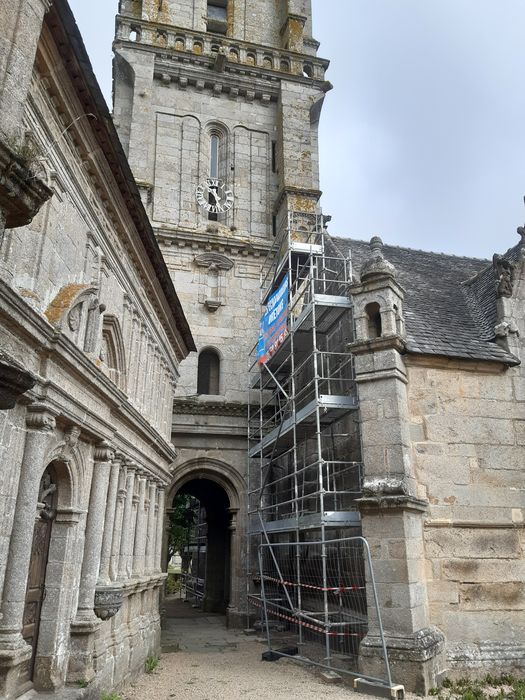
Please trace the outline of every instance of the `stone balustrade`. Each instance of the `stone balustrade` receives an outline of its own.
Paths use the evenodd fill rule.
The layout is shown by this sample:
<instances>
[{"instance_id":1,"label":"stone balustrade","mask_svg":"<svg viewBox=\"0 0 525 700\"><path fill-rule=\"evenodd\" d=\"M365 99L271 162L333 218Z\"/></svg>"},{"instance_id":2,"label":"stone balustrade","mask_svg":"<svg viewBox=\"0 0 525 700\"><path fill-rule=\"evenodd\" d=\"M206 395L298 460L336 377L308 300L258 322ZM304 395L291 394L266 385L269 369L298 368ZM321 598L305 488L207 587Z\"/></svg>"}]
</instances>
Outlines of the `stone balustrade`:
<instances>
[{"instance_id":1,"label":"stone balustrade","mask_svg":"<svg viewBox=\"0 0 525 700\"><path fill-rule=\"evenodd\" d=\"M117 20L117 40L157 47L167 53L184 56L186 61L189 54L196 59L207 56L215 61L220 52L225 56L228 70L242 73L251 69L263 70L282 74L287 74L324 82L328 61L286 50L252 44L225 37L178 28L171 26L119 16Z\"/></svg>"}]
</instances>

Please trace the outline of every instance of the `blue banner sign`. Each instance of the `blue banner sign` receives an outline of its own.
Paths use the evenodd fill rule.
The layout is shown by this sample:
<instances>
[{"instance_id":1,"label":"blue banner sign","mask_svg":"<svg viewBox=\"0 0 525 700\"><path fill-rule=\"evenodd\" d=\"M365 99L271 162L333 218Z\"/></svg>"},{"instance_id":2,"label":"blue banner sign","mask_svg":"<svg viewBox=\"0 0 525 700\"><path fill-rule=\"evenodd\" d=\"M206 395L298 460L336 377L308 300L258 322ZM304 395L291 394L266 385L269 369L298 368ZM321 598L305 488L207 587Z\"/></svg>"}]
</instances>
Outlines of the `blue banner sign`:
<instances>
[{"instance_id":1,"label":"blue banner sign","mask_svg":"<svg viewBox=\"0 0 525 700\"><path fill-rule=\"evenodd\" d=\"M260 326L260 332L257 350L257 358L260 365L266 363L283 343L288 334L288 274L286 274L278 288L269 298L266 309L261 319Z\"/></svg>"}]
</instances>

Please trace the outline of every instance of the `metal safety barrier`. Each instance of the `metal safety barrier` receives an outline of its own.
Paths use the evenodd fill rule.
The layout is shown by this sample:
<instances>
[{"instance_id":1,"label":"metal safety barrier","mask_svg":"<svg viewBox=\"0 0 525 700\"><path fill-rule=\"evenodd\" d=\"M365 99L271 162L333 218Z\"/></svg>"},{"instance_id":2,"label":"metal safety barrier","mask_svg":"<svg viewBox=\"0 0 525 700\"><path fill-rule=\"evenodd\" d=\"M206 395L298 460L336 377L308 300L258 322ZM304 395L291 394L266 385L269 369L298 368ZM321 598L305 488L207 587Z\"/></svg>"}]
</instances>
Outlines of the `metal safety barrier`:
<instances>
[{"instance_id":1,"label":"metal safety barrier","mask_svg":"<svg viewBox=\"0 0 525 700\"><path fill-rule=\"evenodd\" d=\"M259 578L255 582L258 592L250 594L250 603L260 611L262 627L266 635L271 660L283 657L290 657L354 679L359 679L387 695L396 698L403 697L403 687L393 683L384 635L371 555L366 539L358 536L345 538L292 542L288 541L263 543L259 547ZM378 677L364 675L358 671L359 645L368 632L368 612L372 608L381 641L382 661L382 674Z\"/></svg>"}]
</instances>

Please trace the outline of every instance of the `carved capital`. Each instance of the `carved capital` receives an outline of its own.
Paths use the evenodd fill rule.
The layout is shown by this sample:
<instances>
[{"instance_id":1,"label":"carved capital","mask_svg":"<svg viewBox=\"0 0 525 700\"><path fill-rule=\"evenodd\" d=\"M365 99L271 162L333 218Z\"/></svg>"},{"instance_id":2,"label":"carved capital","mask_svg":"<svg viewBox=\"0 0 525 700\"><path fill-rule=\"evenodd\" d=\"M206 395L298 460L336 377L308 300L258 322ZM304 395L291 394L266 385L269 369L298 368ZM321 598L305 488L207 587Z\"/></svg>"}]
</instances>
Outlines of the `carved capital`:
<instances>
[{"instance_id":1,"label":"carved capital","mask_svg":"<svg viewBox=\"0 0 525 700\"><path fill-rule=\"evenodd\" d=\"M125 501L127 494L127 492L125 488L121 489L119 489L117 495L118 500L122 502Z\"/></svg>"},{"instance_id":2,"label":"carved capital","mask_svg":"<svg viewBox=\"0 0 525 700\"><path fill-rule=\"evenodd\" d=\"M56 426L56 418L58 412L44 405L38 404L34 404L27 407L26 421L27 427L33 430L38 430L44 432L51 432L55 430Z\"/></svg>"},{"instance_id":3,"label":"carved capital","mask_svg":"<svg viewBox=\"0 0 525 700\"><path fill-rule=\"evenodd\" d=\"M128 475L132 474L133 473L137 473L140 469L138 464L132 460L129 459L125 461L125 465Z\"/></svg>"},{"instance_id":4,"label":"carved capital","mask_svg":"<svg viewBox=\"0 0 525 700\"><path fill-rule=\"evenodd\" d=\"M124 454L118 451L115 451L114 455L113 460L112 459L114 465L118 465L120 468L124 464L125 458Z\"/></svg>"},{"instance_id":5,"label":"carved capital","mask_svg":"<svg viewBox=\"0 0 525 700\"><path fill-rule=\"evenodd\" d=\"M103 441L96 446L94 456L94 461L100 463L104 463L111 462L114 458L115 454L113 449L107 441Z\"/></svg>"}]
</instances>

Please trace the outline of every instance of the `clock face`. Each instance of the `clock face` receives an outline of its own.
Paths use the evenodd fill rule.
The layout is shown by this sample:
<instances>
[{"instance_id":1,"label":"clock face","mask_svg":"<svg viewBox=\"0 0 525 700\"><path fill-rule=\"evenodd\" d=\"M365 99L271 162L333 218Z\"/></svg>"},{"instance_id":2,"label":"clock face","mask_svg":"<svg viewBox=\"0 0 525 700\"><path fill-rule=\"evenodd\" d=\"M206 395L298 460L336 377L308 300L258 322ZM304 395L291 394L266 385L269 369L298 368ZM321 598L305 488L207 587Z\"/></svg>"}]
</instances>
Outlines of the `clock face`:
<instances>
[{"instance_id":1,"label":"clock face","mask_svg":"<svg viewBox=\"0 0 525 700\"><path fill-rule=\"evenodd\" d=\"M226 188L225 184L221 179L213 178L208 178L205 182L196 188L196 198L199 205L208 212L214 214L224 213L232 208L234 201L234 196L232 191Z\"/></svg>"}]
</instances>

